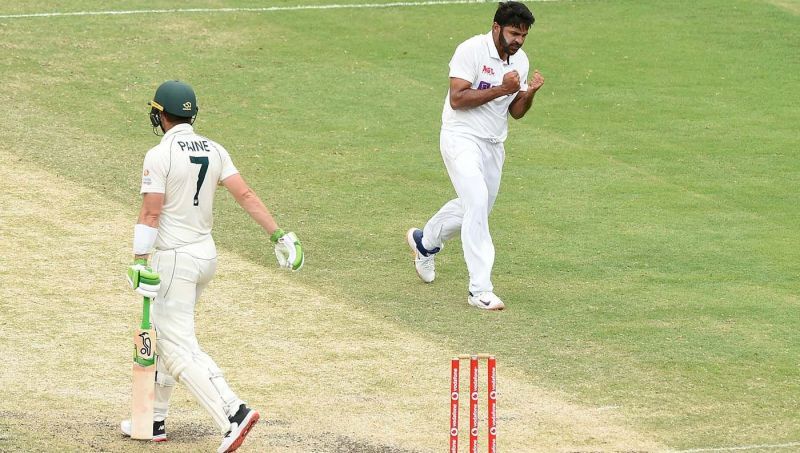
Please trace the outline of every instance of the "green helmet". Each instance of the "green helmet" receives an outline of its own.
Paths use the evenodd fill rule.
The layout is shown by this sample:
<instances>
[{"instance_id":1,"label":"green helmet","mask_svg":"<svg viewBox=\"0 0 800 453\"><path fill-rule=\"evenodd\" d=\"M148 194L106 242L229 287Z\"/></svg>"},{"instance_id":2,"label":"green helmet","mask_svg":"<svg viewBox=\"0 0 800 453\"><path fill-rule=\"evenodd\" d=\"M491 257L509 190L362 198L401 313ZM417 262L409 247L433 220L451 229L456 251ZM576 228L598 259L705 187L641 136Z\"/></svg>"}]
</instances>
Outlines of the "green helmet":
<instances>
[{"instance_id":1,"label":"green helmet","mask_svg":"<svg viewBox=\"0 0 800 453\"><path fill-rule=\"evenodd\" d=\"M157 89L153 100L147 104L151 107L150 118L154 128L160 126L160 112L166 112L176 117L187 118L192 118L192 123L198 112L198 108L195 94L191 86L183 82L176 80L172 80L162 83Z\"/></svg>"}]
</instances>

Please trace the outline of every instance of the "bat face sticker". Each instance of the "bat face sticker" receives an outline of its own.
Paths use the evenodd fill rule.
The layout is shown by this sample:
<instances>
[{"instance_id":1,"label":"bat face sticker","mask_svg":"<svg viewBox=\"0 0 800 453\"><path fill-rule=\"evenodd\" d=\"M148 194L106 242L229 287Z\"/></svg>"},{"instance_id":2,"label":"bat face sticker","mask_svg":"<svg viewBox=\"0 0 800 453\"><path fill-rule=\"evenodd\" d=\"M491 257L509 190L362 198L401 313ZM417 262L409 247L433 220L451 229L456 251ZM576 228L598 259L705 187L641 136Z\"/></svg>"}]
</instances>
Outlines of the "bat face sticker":
<instances>
[{"instance_id":1,"label":"bat face sticker","mask_svg":"<svg viewBox=\"0 0 800 453\"><path fill-rule=\"evenodd\" d=\"M143 332L138 335L141 339L142 346L140 350L140 354L144 356L150 356L151 352L151 340L148 332Z\"/></svg>"}]
</instances>

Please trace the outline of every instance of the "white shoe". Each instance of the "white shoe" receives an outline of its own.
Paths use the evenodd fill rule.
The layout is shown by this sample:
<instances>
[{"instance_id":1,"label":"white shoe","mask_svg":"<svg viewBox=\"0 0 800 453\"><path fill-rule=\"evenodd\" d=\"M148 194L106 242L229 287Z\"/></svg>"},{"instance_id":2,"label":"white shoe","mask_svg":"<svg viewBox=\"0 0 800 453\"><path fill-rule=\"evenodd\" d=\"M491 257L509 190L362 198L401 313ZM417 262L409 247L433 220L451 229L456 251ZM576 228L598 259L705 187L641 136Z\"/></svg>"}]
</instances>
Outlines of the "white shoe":
<instances>
[{"instance_id":1,"label":"white shoe","mask_svg":"<svg viewBox=\"0 0 800 453\"><path fill-rule=\"evenodd\" d=\"M473 295L470 291L468 298L468 303L473 306L481 309L490 310L503 310L505 307L504 303L491 291L485 291L483 292L479 292Z\"/></svg>"},{"instance_id":2,"label":"white shoe","mask_svg":"<svg viewBox=\"0 0 800 453\"><path fill-rule=\"evenodd\" d=\"M413 253L416 271L419 277L423 282L428 283L432 282L435 278L435 265L434 261L435 253L439 251L438 248L427 256L423 255L418 248L421 247L422 230L416 228L412 228L408 230L406 237L407 242Z\"/></svg>"},{"instance_id":3,"label":"white shoe","mask_svg":"<svg viewBox=\"0 0 800 453\"><path fill-rule=\"evenodd\" d=\"M153 436L151 440L154 442L162 442L167 440L165 429L165 421L153 421ZM120 428L124 436L130 437L132 431L131 420L123 420L120 424Z\"/></svg>"},{"instance_id":4,"label":"white shoe","mask_svg":"<svg viewBox=\"0 0 800 453\"><path fill-rule=\"evenodd\" d=\"M235 451L241 446L250 430L260 418L259 413L255 410L248 408L245 404L241 404L236 414L228 418L231 424L230 429L223 439L223 440L217 451L219 453L227 453Z\"/></svg>"}]
</instances>

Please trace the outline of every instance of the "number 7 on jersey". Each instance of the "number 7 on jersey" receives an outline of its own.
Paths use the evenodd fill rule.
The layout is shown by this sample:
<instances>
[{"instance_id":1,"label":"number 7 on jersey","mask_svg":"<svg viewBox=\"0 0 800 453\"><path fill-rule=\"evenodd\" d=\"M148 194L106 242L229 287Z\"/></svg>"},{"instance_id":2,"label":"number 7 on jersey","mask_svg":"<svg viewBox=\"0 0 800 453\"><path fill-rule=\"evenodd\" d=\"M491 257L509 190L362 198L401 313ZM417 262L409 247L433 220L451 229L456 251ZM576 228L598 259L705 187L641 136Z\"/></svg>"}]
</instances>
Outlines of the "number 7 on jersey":
<instances>
[{"instance_id":1,"label":"number 7 on jersey","mask_svg":"<svg viewBox=\"0 0 800 453\"><path fill-rule=\"evenodd\" d=\"M193 202L194 206L198 206L199 202L199 193L205 178L207 170L209 165L209 161L208 157L202 156L190 156L190 163L195 164L201 165L197 181L196 191Z\"/></svg>"}]
</instances>

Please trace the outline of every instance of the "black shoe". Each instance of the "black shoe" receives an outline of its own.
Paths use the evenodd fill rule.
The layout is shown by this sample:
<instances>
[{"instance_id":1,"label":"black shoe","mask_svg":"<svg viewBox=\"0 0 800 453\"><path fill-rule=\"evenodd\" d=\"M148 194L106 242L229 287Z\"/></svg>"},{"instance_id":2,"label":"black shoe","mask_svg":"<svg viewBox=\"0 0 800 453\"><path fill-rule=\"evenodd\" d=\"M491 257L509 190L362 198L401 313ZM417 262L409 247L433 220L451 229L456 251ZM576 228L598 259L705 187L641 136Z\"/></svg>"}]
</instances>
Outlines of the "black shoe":
<instances>
[{"instance_id":1,"label":"black shoe","mask_svg":"<svg viewBox=\"0 0 800 453\"><path fill-rule=\"evenodd\" d=\"M162 442L167 440L165 428L165 421L153 421L153 436L151 440L155 442ZM131 429L131 420L123 420L120 425L121 430L124 435L130 437Z\"/></svg>"},{"instance_id":2,"label":"black shoe","mask_svg":"<svg viewBox=\"0 0 800 453\"><path fill-rule=\"evenodd\" d=\"M258 412L252 409L247 408L245 404L241 404L236 414L229 418L231 425L230 431L225 435L217 453L226 453L233 452L241 446L250 430L260 417Z\"/></svg>"}]
</instances>

